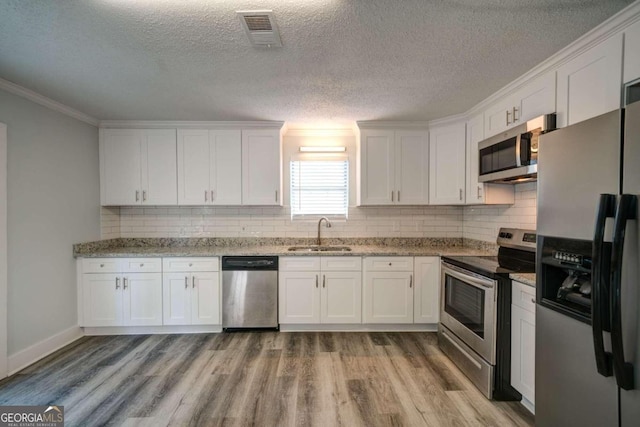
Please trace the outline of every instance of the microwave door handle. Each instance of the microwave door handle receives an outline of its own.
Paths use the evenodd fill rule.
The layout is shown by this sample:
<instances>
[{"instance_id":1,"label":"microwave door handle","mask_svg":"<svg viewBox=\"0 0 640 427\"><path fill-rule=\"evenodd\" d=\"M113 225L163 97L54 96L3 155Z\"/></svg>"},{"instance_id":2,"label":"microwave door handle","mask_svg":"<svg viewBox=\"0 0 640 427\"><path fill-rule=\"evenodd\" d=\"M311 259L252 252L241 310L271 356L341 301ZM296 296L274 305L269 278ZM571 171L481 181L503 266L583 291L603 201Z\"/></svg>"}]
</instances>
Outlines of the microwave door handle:
<instances>
[{"instance_id":1,"label":"microwave door handle","mask_svg":"<svg viewBox=\"0 0 640 427\"><path fill-rule=\"evenodd\" d=\"M622 322L622 296L621 296L623 253L627 222L636 219L637 203L637 197L633 195L623 194L619 200L618 207L614 224L614 234L611 261L611 315L611 340L614 370L617 382L619 387L625 390L634 390L634 367L632 363L625 362L624 353Z\"/></svg>"},{"instance_id":2,"label":"microwave door handle","mask_svg":"<svg viewBox=\"0 0 640 427\"><path fill-rule=\"evenodd\" d=\"M593 265L592 278L592 305L591 309L592 321L592 331L597 372L606 378L612 376L612 356L610 352L605 351L603 335L605 331L610 332L609 289L611 250L611 245L604 242L606 218L613 218L615 214L615 208L616 196L612 194L600 194L592 251L592 261Z\"/></svg>"},{"instance_id":3,"label":"microwave door handle","mask_svg":"<svg viewBox=\"0 0 640 427\"><path fill-rule=\"evenodd\" d=\"M520 132L516 137L516 166L521 168L522 164L521 157L522 149L521 151L522 139Z\"/></svg>"}]
</instances>

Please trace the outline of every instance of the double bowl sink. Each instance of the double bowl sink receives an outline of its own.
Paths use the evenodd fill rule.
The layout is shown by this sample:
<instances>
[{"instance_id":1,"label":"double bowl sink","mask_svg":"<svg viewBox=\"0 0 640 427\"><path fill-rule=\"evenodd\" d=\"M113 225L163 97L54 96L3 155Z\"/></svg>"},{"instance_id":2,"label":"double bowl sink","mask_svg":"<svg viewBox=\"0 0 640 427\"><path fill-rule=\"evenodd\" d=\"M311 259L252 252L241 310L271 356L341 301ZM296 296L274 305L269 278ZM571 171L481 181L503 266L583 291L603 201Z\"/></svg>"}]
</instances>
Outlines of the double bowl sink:
<instances>
[{"instance_id":1,"label":"double bowl sink","mask_svg":"<svg viewBox=\"0 0 640 427\"><path fill-rule=\"evenodd\" d=\"M309 246L293 246L288 248L288 251L295 252L350 252L352 248L345 246L325 246L311 245Z\"/></svg>"}]
</instances>

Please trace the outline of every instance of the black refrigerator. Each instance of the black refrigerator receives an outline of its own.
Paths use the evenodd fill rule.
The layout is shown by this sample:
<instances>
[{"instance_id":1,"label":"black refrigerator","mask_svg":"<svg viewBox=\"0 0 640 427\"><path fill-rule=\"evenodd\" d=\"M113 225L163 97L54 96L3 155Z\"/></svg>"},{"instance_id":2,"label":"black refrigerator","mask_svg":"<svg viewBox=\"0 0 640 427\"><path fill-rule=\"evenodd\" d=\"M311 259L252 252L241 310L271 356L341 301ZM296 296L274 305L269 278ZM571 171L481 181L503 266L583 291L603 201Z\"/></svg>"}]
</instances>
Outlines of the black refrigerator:
<instances>
[{"instance_id":1,"label":"black refrigerator","mask_svg":"<svg viewBox=\"0 0 640 427\"><path fill-rule=\"evenodd\" d=\"M638 249L640 242L638 200L640 193L640 101L622 109L540 136L538 164L538 217L537 268L535 413L537 426L547 427L566 426L640 426L640 253Z\"/></svg>"}]
</instances>

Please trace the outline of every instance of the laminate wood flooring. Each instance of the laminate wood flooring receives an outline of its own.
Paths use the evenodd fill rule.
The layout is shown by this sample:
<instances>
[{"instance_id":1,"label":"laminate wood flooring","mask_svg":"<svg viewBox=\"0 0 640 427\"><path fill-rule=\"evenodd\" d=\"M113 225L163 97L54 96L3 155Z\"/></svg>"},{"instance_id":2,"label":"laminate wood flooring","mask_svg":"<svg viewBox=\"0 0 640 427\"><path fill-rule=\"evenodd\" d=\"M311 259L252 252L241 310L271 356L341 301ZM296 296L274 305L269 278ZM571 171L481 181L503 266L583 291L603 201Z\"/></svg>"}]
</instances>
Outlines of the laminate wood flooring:
<instances>
[{"instance_id":1,"label":"laminate wood flooring","mask_svg":"<svg viewBox=\"0 0 640 427\"><path fill-rule=\"evenodd\" d=\"M439 350L435 333L332 333L237 332L214 334L88 337L81 339L0 383L0 405L64 405L66 426L122 425L127 426L323 426L533 426L533 416L517 402L494 402L487 400Z\"/></svg>"}]
</instances>

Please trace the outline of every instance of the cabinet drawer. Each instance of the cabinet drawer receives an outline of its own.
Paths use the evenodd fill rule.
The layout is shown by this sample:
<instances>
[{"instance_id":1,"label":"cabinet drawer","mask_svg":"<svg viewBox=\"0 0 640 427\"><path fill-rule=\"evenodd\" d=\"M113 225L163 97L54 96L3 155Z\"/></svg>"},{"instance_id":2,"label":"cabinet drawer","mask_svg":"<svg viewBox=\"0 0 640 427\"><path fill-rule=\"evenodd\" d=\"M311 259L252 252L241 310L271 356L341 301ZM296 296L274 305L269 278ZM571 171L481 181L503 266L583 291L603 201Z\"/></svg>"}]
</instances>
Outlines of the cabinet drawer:
<instances>
[{"instance_id":1,"label":"cabinet drawer","mask_svg":"<svg viewBox=\"0 0 640 427\"><path fill-rule=\"evenodd\" d=\"M173 258L162 258L163 272L180 272L215 271L219 271L219 258L215 257L209 258L196 258L177 257Z\"/></svg>"},{"instance_id":2,"label":"cabinet drawer","mask_svg":"<svg viewBox=\"0 0 640 427\"><path fill-rule=\"evenodd\" d=\"M512 304L520 307L528 312L535 313L535 304L536 290L532 287L516 281L512 281Z\"/></svg>"},{"instance_id":3,"label":"cabinet drawer","mask_svg":"<svg viewBox=\"0 0 640 427\"><path fill-rule=\"evenodd\" d=\"M362 261L361 257L355 256L338 256L334 257L321 257L321 271L361 271L362 267Z\"/></svg>"},{"instance_id":4,"label":"cabinet drawer","mask_svg":"<svg viewBox=\"0 0 640 427\"><path fill-rule=\"evenodd\" d=\"M125 258L121 260L121 272L126 273L139 273L162 272L162 267L161 258Z\"/></svg>"},{"instance_id":5,"label":"cabinet drawer","mask_svg":"<svg viewBox=\"0 0 640 427\"><path fill-rule=\"evenodd\" d=\"M364 267L365 271L413 271L413 257L366 257L364 261Z\"/></svg>"},{"instance_id":6,"label":"cabinet drawer","mask_svg":"<svg viewBox=\"0 0 640 427\"><path fill-rule=\"evenodd\" d=\"M83 258L82 263L82 269L83 273L116 273L120 271L120 258Z\"/></svg>"},{"instance_id":7,"label":"cabinet drawer","mask_svg":"<svg viewBox=\"0 0 640 427\"><path fill-rule=\"evenodd\" d=\"M320 270L320 257L308 257L305 256L301 257L279 257L279 271L316 271Z\"/></svg>"}]
</instances>

